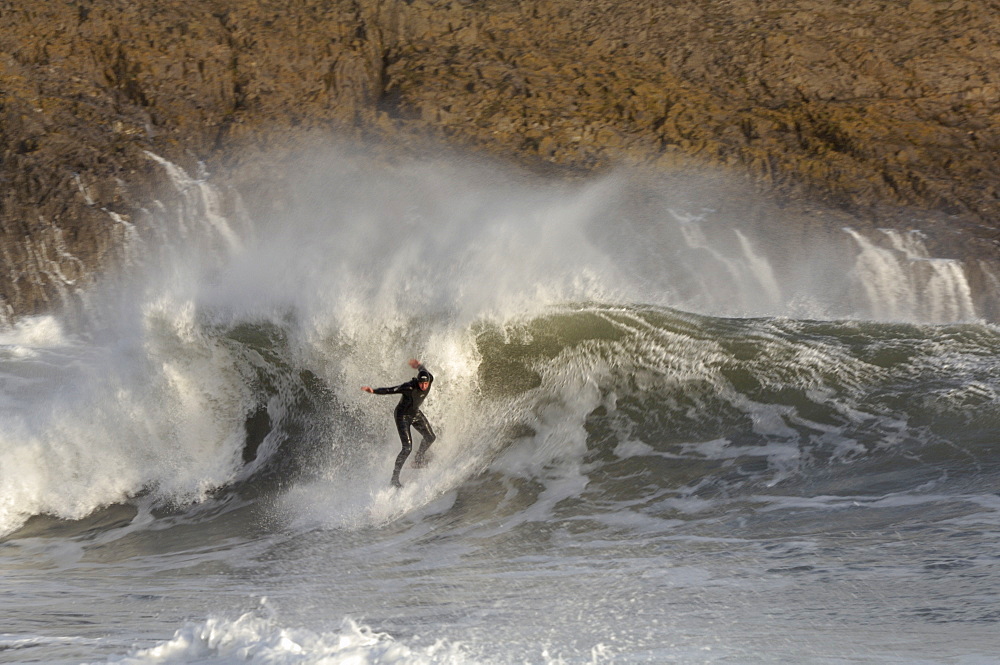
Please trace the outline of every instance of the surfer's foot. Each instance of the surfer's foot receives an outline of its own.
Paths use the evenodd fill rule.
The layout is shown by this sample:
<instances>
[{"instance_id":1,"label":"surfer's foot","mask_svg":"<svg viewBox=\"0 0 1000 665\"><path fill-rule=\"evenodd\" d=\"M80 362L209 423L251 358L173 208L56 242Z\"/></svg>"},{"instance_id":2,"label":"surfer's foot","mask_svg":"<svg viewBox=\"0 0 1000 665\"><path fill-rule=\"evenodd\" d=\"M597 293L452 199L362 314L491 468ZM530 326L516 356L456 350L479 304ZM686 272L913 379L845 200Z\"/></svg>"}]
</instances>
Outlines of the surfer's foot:
<instances>
[{"instance_id":1,"label":"surfer's foot","mask_svg":"<svg viewBox=\"0 0 1000 665\"><path fill-rule=\"evenodd\" d=\"M398 478L394 477L391 480L391 482L392 486L398 489L402 489L402 487L403 487Z\"/></svg>"},{"instance_id":2,"label":"surfer's foot","mask_svg":"<svg viewBox=\"0 0 1000 665\"><path fill-rule=\"evenodd\" d=\"M425 454L418 453L415 457L412 463L412 468L422 468L426 467L429 463L431 458L430 454L424 453Z\"/></svg>"}]
</instances>

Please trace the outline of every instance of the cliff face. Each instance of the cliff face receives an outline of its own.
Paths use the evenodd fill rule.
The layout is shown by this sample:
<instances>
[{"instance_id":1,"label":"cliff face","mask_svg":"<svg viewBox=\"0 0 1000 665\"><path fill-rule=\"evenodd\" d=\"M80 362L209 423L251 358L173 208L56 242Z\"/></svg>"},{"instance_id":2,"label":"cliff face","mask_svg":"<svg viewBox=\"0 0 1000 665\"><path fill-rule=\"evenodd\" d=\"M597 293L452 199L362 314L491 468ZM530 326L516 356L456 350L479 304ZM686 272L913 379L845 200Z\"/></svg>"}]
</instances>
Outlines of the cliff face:
<instances>
[{"instance_id":1,"label":"cliff face","mask_svg":"<svg viewBox=\"0 0 1000 665\"><path fill-rule=\"evenodd\" d=\"M265 206L268 180L259 161L311 132L383 139L401 147L426 134L478 150L586 171L625 162L667 170L701 164L747 174L756 185L778 197L815 199L879 220L902 207L924 214L907 222L959 229L978 254L992 256L1000 210L1000 4L959 0L632 0L410 0L161 0L145 4L127 0L0 0L0 180L0 308L9 316L47 310L65 293L121 259L122 242L131 232L143 233L139 210L162 191L163 170L145 151L188 165L224 166L235 187Z\"/></svg>"}]
</instances>

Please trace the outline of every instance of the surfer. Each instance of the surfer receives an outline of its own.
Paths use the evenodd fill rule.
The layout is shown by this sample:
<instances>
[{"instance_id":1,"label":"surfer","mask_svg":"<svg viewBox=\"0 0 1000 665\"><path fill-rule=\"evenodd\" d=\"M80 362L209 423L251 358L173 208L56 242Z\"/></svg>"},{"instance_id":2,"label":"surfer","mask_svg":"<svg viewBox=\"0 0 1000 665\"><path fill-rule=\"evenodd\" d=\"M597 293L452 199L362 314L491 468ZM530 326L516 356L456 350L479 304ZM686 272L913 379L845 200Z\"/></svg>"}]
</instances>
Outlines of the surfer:
<instances>
[{"instance_id":1,"label":"surfer","mask_svg":"<svg viewBox=\"0 0 1000 665\"><path fill-rule=\"evenodd\" d=\"M402 487L399 478L400 472L412 449L411 425L422 435L422 441L414 459L414 466L418 468L425 465L427 450L436 438L430 424L419 408L428 394L433 380L431 373L417 359L409 359L409 365L418 372L415 378L398 386L373 389L367 385L361 389L368 393L378 395L400 394L401 398L395 410L395 420L402 446L401 451L397 457L391 481L392 485L398 488Z\"/></svg>"}]
</instances>

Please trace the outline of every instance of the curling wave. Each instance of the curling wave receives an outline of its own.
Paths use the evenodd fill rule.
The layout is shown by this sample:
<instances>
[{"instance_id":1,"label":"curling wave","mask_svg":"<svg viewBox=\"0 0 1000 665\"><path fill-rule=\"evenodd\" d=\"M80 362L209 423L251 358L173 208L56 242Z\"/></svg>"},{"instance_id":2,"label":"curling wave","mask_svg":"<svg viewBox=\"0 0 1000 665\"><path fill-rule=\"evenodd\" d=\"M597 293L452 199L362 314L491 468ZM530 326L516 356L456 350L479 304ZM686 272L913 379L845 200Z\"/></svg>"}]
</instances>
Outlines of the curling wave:
<instances>
[{"instance_id":1,"label":"curling wave","mask_svg":"<svg viewBox=\"0 0 1000 665\"><path fill-rule=\"evenodd\" d=\"M536 505L556 506L562 499L614 495L641 504L675 495L727 495L765 486L776 492L847 494L932 482L947 474L973 484L991 480L989 438L997 423L996 330L979 321L960 264L928 258L918 236L869 238L848 230L855 251L823 271L822 289L789 275L805 269L772 264L762 244L736 222L667 206L635 212L631 182L616 176L580 185L528 186L483 169L419 163L375 175L345 157L295 178L294 206L258 224L221 218L209 185L156 158L184 191L183 233L165 235L130 279L89 295L83 324L49 316L23 321L0 337L0 533L12 533L34 515L79 520L106 506L142 499L164 509L213 500L232 492L249 496L316 480L344 486L337 524L372 524L493 474L542 484ZM381 494L395 443L386 405L359 393L360 384L400 382L412 354L426 360L439 379L427 411L442 435L435 452L448 473L427 474L426 492L390 509Z\"/></svg>"}]
</instances>

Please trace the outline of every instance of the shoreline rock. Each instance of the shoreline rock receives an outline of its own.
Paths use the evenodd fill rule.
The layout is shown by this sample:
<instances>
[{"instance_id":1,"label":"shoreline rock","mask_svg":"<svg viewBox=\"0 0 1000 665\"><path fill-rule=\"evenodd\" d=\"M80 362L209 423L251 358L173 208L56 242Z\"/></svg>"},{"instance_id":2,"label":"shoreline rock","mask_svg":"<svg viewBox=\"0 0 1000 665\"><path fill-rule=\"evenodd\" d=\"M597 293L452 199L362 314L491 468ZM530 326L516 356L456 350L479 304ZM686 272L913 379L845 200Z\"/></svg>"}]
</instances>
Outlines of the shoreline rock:
<instances>
[{"instance_id":1,"label":"shoreline rock","mask_svg":"<svg viewBox=\"0 0 1000 665\"><path fill-rule=\"evenodd\" d=\"M0 308L5 318L48 311L94 275L119 265L126 237L143 233L141 211L153 198L168 196L163 169L145 154L150 151L193 171L202 162L237 191L258 190L256 206L265 205L259 159L279 159L316 135L372 141L373 149L414 153L431 140L565 175L593 174L622 164L667 173L705 168L729 173L788 211L782 225L809 225L790 211L825 206L860 224L916 228L926 233L935 254L995 264L1000 233L1000 87L1000 5L953 0L787 0L683 0L676 2L589 0L162 0L154 4L119 0L54 0L42 4L0 0L5 29L0 35L0 217Z\"/></svg>"}]
</instances>

